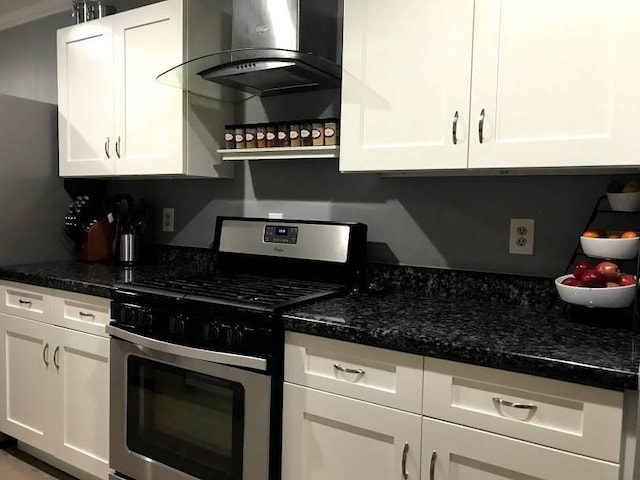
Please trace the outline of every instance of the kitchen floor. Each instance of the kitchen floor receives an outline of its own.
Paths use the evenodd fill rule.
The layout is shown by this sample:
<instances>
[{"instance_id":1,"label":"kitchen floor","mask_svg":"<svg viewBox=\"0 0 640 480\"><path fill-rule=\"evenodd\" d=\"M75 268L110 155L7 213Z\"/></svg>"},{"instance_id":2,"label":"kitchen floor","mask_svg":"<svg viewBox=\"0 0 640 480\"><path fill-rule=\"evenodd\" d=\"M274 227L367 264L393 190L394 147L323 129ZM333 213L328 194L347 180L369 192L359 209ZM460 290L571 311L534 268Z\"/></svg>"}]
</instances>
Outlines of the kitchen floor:
<instances>
[{"instance_id":1,"label":"kitchen floor","mask_svg":"<svg viewBox=\"0 0 640 480\"><path fill-rule=\"evenodd\" d=\"M29 455L14 448L10 448L0 451L0 480L75 480L76 479L52 467Z\"/></svg>"}]
</instances>

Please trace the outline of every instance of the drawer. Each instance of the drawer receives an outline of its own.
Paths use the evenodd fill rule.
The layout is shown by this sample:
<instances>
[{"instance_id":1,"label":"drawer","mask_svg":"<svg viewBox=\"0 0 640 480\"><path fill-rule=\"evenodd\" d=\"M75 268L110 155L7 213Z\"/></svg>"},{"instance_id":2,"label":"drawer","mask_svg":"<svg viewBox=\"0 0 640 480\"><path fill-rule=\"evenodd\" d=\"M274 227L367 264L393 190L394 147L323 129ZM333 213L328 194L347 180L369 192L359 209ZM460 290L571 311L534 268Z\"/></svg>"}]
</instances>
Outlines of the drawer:
<instances>
[{"instance_id":1,"label":"drawer","mask_svg":"<svg viewBox=\"0 0 640 480\"><path fill-rule=\"evenodd\" d=\"M430 358L425 358L423 410L424 415L532 442L613 462L619 462L623 415L623 393L532 376Z\"/></svg>"},{"instance_id":2,"label":"drawer","mask_svg":"<svg viewBox=\"0 0 640 480\"><path fill-rule=\"evenodd\" d=\"M421 413L422 393L422 356L415 355L297 333L287 332L285 348L285 380L288 382L415 413Z\"/></svg>"},{"instance_id":3,"label":"drawer","mask_svg":"<svg viewBox=\"0 0 640 480\"><path fill-rule=\"evenodd\" d=\"M55 302L55 324L67 328L91 334L107 337L105 326L110 322L110 300L105 298L97 297L65 291L55 291L54 304Z\"/></svg>"},{"instance_id":4,"label":"drawer","mask_svg":"<svg viewBox=\"0 0 640 480\"><path fill-rule=\"evenodd\" d=\"M0 310L5 313L24 318L51 323L53 314L53 298L50 289L31 285L3 281L0 285L0 293L2 297L0 300Z\"/></svg>"}]
</instances>

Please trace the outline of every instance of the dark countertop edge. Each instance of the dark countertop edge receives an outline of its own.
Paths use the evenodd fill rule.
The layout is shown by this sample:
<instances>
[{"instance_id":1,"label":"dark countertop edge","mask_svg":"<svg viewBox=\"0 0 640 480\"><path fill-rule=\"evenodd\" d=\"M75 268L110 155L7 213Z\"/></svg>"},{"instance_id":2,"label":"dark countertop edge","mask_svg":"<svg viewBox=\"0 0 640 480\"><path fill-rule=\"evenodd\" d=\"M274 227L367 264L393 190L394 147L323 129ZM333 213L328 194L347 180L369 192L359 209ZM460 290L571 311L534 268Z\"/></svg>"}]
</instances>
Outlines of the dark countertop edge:
<instances>
[{"instance_id":1,"label":"dark countertop edge","mask_svg":"<svg viewBox=\"0 0 640 480\"><path fill-rule=\"evenodd\" d=\"M101 297L106 298L111 298L112 286L65 278L58 278L54 276L50 276L44 277L38 274L30 274L14 272L0 267L0 280L8 281L18 283L23 283L57 290L70 291L76 293Z\"/></svg>"},{"instance_id":2,"label":"dark countertop edge","mask_svg":"<svg viewBox=\"0 0 640 480\"><path fill-rule=\"evenodd\" d=\"M467 344L448 345L444 348L436 342L418 338L410 345L404 336L396 349L392 337L385 336L386 346L382 346L374 332L346 326L314 321L287 314L283 315L284 329L288 331L322 337L429 357L519 373L573 383L619 391L630 390L638 390L639 382L639 373L602 368L589 365L499 351Z\"/></svg>"}]
</instances>

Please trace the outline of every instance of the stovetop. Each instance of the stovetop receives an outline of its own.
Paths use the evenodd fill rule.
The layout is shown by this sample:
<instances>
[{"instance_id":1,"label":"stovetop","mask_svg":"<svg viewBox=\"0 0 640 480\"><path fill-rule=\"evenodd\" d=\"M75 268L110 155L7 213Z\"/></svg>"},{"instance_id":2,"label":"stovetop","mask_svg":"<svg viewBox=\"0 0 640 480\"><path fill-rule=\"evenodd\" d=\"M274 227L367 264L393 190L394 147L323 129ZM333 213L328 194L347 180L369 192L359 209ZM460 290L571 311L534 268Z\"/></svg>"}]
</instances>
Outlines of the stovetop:
<instances>
[{"instance_id":1,"label":"stovetop","mask_svg":"<svg viewBox=\"0 0 640 480\"><path fill-rule=\"evenodd\" d=\"M165 278L159 279L150 279L123 284L116 286L120 291L131 292L142 295L147 294L170 297L176 300L188 301L192 305L197 302L274 312L290 306L339 293L345 290L344 285L339 285L286 278L282 278L242 274L234 275L219 275L208 278L174 279Z\"/></svg>"}]
</instances>

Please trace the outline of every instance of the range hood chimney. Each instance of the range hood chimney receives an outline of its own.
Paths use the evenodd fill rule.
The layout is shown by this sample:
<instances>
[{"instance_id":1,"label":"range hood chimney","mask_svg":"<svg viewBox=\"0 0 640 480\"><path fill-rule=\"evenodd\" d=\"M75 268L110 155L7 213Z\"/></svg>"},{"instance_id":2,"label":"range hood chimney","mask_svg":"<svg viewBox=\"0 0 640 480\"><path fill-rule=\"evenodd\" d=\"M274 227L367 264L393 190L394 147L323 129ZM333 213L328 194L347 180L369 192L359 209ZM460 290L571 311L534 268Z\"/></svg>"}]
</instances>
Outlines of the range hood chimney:
<instances>
[{"instance_id":1,"label":"range hood chimney","mask_svg":"<svg viewBox=\"0 0 640 480\"><path fill-rule=\"evenodd\" d=\"M339 14L340 0L232 0L232 49L195 59L180 66L202 79L255 95L264 96L340 87L341 71L342 34ZM162 81L162 75L157 78Z\"/></svg>"}]
</instances>

